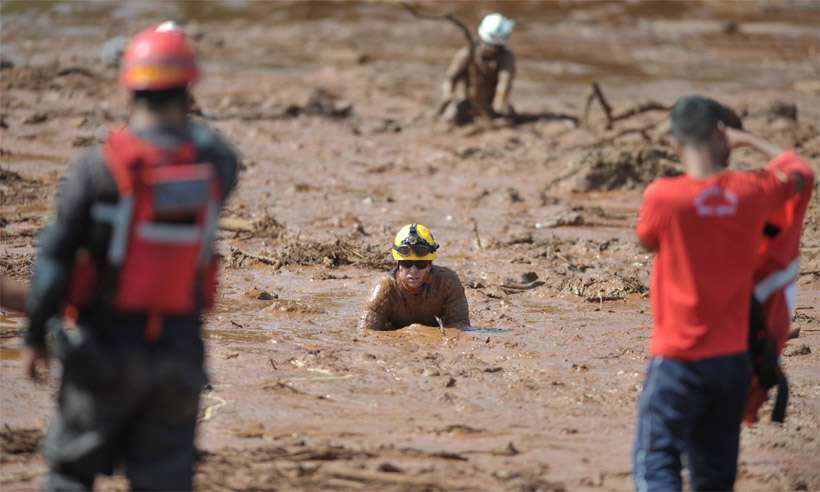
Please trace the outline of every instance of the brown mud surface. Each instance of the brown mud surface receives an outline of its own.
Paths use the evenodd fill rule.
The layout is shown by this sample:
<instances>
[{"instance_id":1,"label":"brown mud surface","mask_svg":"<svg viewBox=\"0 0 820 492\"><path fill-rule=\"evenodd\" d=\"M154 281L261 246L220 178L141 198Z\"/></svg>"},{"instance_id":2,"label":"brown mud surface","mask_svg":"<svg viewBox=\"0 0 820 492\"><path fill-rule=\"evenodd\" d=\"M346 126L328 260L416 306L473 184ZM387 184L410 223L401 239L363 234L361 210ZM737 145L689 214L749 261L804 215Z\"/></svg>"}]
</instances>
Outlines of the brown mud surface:
<instances>
[{"instance_id":1,"label":"brown mud surface","mask_svg":"<svg viewBox=\"0 0 820 492\"><path fill-rule=\"evenodd\" d=\"M195 2L2 2L0 41L0 272L22 280L29 274L37 231L47 222L52 198L73 154L98 141L126 114L125 99L101 51L105 41L170 17L184 22L203 57L205 78L195 91L199 112L237 145L244 157L243 176L226 212L220 249L225 261L220 303L206 323L211 389L203 393L199 443L203 453L196 480L200 490L317 489L362 490L610 490L630 488L630 451L651 319L646 293L651 259L636 246L633 231L642 188L654 177L678 172L661 110L607 124L600 106L593 104L588 125L576 127L567 115L582 120L590 83L598 80L616 114L651 100L669 106L682 94L700 91L733 105L749 129L798 150L816 169L820 160L820 68L818 64L820 8L815 0L702 1L682 2L425 3L430 10L453 8L471 26L496 9L519 21L509 46L518 54L518 75L512 101L524 117L518 124L482 123L452 131L431 122L444 69L463 38L449 23L416 20L391 3ZM783 427L764 421L744 431L738 486L740 490L820 490L820 199L815 199L807 222L795 324L801 331L783 359L793 387L789 419ZM442 244L439 262L458 271L466 285L475 329L462 332L435 329L361 334L354 327L371 285L387 266L389 242L397 228L410 221L429 224ZM46 469L33 447L53 411L56 375L43 387L25 380L20 359L19 318L0 319L0 485L3 490L34 490ZM743 168L763 165L762 158L744 150L734 158ZM125 490L122 479L101 480L101 490Z\"/></svg>"}]
</instances>

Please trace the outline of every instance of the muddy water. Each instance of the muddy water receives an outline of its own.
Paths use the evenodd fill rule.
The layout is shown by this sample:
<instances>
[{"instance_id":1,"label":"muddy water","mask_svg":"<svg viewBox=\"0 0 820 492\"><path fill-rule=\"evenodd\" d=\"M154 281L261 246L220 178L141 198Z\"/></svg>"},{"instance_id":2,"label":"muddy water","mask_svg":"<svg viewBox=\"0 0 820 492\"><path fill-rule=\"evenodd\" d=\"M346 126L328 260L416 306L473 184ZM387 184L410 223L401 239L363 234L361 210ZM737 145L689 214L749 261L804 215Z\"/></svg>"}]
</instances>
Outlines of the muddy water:
<instances>
[{"instance_id":1,"label":"muddy water","mask_svg":"<svg viewBox=\"0 0 820 492\"><path fill-rule=\"evenodd\" d=\"M439 262L458 271L467 288L475 328L462 332L434 328L360 334L355 327L361 306L381 271L358 264L329 267L325 257L277 268L251 261L225 268L219 304L205 323L212 390L205 394L199 444L207 453L198 473L199 488L209 490L282 488L304 490L365 488L369 490L448 489L568 490L630 488L630 446L651 318L645 291L651 260L635 245L632 232L643 183L578 194L574 178L625 153L636 168L653 164L639 160L647 148L669 148L654 132L664 113L648 113L605 130L601 111L594 106L590 128L575 128L564 120L545 119L516 127L477 127L449 132L429 122L443 69L462 42L456 28L434 21L417 21L391 3L315 2L8 2L1 3L0 54L16 66L0 71L0 164L26 179L0 182L3 271L25 278L35 238L68 159L125 113L124 99L115 86L116 73L98 60L102 42L167 17L185 21L204 60L205 77L195 93L204 112L243 152L246 169L225 215L246 220L277 219L286 234L223 232L220 250L229 258L230 247L275 257L285 245L353 238L343 244L388 249L390 238L402 223L421 222L431 226L442 245ZM816 169L819 157L818 8L815 1L753 2L439 2L422 4L431 11L453 10L471 25L495 9L520 21L510 44L519 56L514 102L518 111L582 114L589 81L598 79L617 113L646 98L669 104L681 94L695 91L716 96L746 113L746 126L804 154ZM739 486L741 490L818 489L816 429L820 413L816 376L820 339L814 306L820 305L820 278L802 275L798 292L800 344L811 350L784 358L794 389L790 420L782 429L764 422L744 434ZM22 378L17 322L3 322L0 343L0 423L15 429L45 428L55 386L35 387ZM262 118L303 102L320 87L353 104L353 117ZM17 489L35 489L43 466L28 454L14 469L0 458L1 483ZM817 271L820 218L816 203L805 234L804 272ZM508 291L504 283L533 271L544 284L531 290ZM775 101L796 105L798 121L776 117ZM56 73L77 66L89 68L91 75ZM122 490L123 483L106 481L102 490ZM757 155L740 153L742 161L760 165ZM604 153L600 162L589 157L590 148Z\"/></svg>"}]
</instances>

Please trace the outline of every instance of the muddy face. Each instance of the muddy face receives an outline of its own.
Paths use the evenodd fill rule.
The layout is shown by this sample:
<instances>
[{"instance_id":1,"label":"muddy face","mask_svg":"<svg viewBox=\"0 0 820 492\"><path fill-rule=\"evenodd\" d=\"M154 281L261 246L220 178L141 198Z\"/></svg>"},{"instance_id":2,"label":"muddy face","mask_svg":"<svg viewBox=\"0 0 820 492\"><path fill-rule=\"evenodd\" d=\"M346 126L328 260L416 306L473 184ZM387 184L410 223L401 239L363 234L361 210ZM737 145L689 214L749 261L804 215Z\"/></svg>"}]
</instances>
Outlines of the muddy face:
<instances>
[{"instance_id":1,"label":"muddy face","mask_svg":"<svg viewBox=\"0 0 820 492\"><path fill-rule=\"evenodd\" d=\"M425 268L419 269L417 265L414 264L408 268L408 267L400 265L397 271L396 276L400 286L409 292L413 293L418 292L427 280L433 265L430 263Z\"/></svg>"}]
</instances>

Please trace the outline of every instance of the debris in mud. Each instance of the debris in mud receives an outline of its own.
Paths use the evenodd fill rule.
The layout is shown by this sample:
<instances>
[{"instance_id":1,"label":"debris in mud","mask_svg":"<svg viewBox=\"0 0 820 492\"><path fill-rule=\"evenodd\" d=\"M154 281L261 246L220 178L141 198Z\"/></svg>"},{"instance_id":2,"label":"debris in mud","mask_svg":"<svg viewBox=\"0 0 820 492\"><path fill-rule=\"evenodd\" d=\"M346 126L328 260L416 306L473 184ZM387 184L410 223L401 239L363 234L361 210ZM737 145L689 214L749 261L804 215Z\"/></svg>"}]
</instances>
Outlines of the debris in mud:
<instances>
[{"instance_id":1,"label":"debris in mud","mask_svg":"<svg viewBox=\"0 0 820 492\"><path fill-rule=\"evenodd\" d=\"M4 206L31 203L44 196L48 193L42 182L36 179L25 177L14 171L0 167L0 205Z\"/></svg>"},{"instance_id":2,"label":"debris in mud","mask_svg":"<svg viewBox=\"0 0 820 492\"><path fill-rule=\"evenodd\" d=\"M384 462L379 465L377 469L382 472L393 473L404 473L404 471L399 467L393 464L388 462Z\"/></svg>"},{"instance_id":3,"label":"debris in mud","mask_svg":"<svg viewBox=\"0 0 820 492\"><path fill-rule=\"evenodd\" d=\"M562 212L542 223L537 223L535 228L553 228L565 226L576 226L585 224L585 220L583 216L580 212L572 210L566 210Z\"/></svg>"},{"instance_id":4,"label":"debris in mud","mask_svg":"<svg viewBox=\"0 0 820 492\"><path fill-rule=\"evenodd\" d=\"M258 422L253 422L255 423L250 423L234 431L234 435L240 438L247 439L262 438L264 434L265 429L263 424Z\"/></svg>"},{"instance_id":5,"label":"debris in mud","mask_svg":"<svg viewBox=\"0 0 820 492\"><path fill-rule=\"evenodd\" d=\"M279 268L290 265L322 265L328 268L334 268L345 265L354 265L359 267L385 270L393 266L387 255L380 247L363 243L360 236L355 235L341 236L329 241L322 241L300 238L298 234L281 237L273 253L251 253L232 246L229 266L233 268L241 268L247 264L248 260L255 260Z\"/></svg>"},{"instance_id":6,"label":"debris in mud","mask_svg":"<svg viewBox=\"0 0 820 492\"><path fill-rule=\"evenodd\" d=\"M338 96L324 89L314 89L303 104L293 104L287 107L285 113L293 117L301 115L319 116L336 119L341 119L349 117L352 113L353 105L348 101L343 100Z\"/></svg>"},{"instance_id":7,"label":"debris in mud","mask_svg":"<svg viewBox=\"0 0 820 492\"><path fill-rule=\"evenodd\" d=\"M433 431L436 435L453 433L458 434L475 434L483 432L485 430L472 427L467 425L461 424L452 424L440 429L437 429Z\"/></svg>"},{"instance_id":8,"label":"debris in mud","mask_svg":"<svg viewBox=\"0 0 820 492\"><path fill-rule=\"evenodd\" d=\"M533 235L531 233L524 231L513 233L502 243L508 246L518 244L532 244L534 241Z\"/></svg>"},{"instance_id":9,"label":"debris in mud","mask_svg":"<svg viewBox=\"0 0 820 492\"><path fill-rule=\"evenodd\" d=\"M783 119L796 122L798 119L798 107L793 103L780 100L775 100L758 109L750 111L748 117L752 118L757 117L761 117L770 123L778 119Z\"/></svg>"},{"instance_id":10,"label":"debris in mud","mask_svg":"<svg viewBox=\"0 0 820 492\"><path fill-rule=\"evenodd\" d=\"M611 129L615 122L631 118L631 117L652 111L667 111L671 110L671 106L655 101L646 101L622 111L616 114L603 92L598 82L593 82L591 86L590 92L586 100L583 118L585 125L589 125L589 116L593 101L598 101L603 111L606 118L606 128Z\"/></svg>"},{"instance_id":11,"label":"debris in mud","mask_svg":"<svg viewBox=\"0 0 820 492\"><path fill-rule=\"evenodd\" d=\"M788 350L783 354L788 357L808 355L811 354L811 348L807 345L803 344L798 347Z\"/></svg>"},{"instance_id":12,"label":"debris in mud","mask_svg":"<svg viewBox=\"0 0 820 492\"><path fill-rule=\"evenodd\" d=\"M506 294L514 294L533 289L545 284L545 282L539 279L537 274L534 272L526 272L517 279L508 278L500 287Z\"/></svg>"},{"instance_id":13,"label":"debris in mud","mask_svg":"<svg viewBox=\"0 0 820 492\"><path fill-rule=\"evenodd\" d=\"M623 299L628 294L645 294L648 290L646 286L637 276L614 270L597 270L593 273L589 272L562 278L556 280L554 286L556 290L570 293L583 298L589 302L599 302Z\"/></svg>"},{"instance_id":14,"label":"debris in mud","mask_svg":"<svg viewBox=\"0 0 820 492\"><path fill-rule=\"evenodd\" d=\"M257 287L254 287L245 293L246 297L253 299L267 301L277 299L279 298L278 294L272 294L268 292Z\"/></svg>"},{"instance_id":15,"label":"debris in mud","mask_svg":"<svg viewBox=\"0 0 820 492\"><path fill-rule=\"evenodd\" d=\"M546 190L560 184L574 192L607 191L622 189L635 189L660 177L675 176L681 174L676 157L670 149L657 145L631 144L627 145L596 148L587 151L578 158L570 162L570 171L547 185Z\"/></svg>"},{"instance_id":16,"label":"debris in mud","mask_svg":"<svg viewBox=\"0 0 820 492\"><path fill-rule=\"evenodd\" d=\"M290 300L275 300L266 311L273 314L278 313L307 315L312 314L320 314L326 311L322 308L317 306Z\"/></svg>"},{"instance_id":17,"label":"debris in mud","mask_svg":"<svg viewBox=\"0 0 820 492\"><path fill-rule=\"evenodd\" d=\"M34 125L46 122L49 118L49 114L45 112L36 112L25 118L22 122L24 124Z\"/></svg>"},{"instance_id":18,"label":"debris in mud","mask_svg":"<svg viewBox=\"0 0 820 492\"><path fill-rule=\"evenodd\" d=\"M8 253L0 257L0 274L6 275L15 280L26 280L31 277L34 260L34 255L30 253L10 254Z\"/></svg>"},{"instance_id":19,"label":"debris in mud","mask_svg":"<svg viewBox=\"0 0 820 492\"><path fill-rule=\"evenodd\" d=\"M11 455L22 455L21 458L37 453L39 444L43 437L43 433L40 429L22 428L13 428L5 423L3 429L0 429L0 463L6 463L14 460Z\"/></svg>"},{"instance_id":20,"label":"debris in mud","mask_svg":"<svg viewBox=\"0 0 820 492\"><path fill-rule=\"evenodd\" d=\"M51 89L60 90L83 90L89 93L99 89L100 83L98 76L86 68L71 66L65 67L55 63L47 65L37 66L14 66L4 70L4 74L0 82L0 87L4 92L13 89L23 89L41 92Z\"/></svg>"},{"instance_id":21,"label":"debris in mud","mask_svg":"<svg viewBox=\"0 0 820 492\"><path fill-rule=\"evenodd\" d=\"M246 219L238 217L227 217L220 220L220 228L227 231L241 233L248 233L255 237L265 237L275 239L279 237L285 230L285 226L278 221L273 215L268 213L256 219Z\"/></svg>"}]
</instances>

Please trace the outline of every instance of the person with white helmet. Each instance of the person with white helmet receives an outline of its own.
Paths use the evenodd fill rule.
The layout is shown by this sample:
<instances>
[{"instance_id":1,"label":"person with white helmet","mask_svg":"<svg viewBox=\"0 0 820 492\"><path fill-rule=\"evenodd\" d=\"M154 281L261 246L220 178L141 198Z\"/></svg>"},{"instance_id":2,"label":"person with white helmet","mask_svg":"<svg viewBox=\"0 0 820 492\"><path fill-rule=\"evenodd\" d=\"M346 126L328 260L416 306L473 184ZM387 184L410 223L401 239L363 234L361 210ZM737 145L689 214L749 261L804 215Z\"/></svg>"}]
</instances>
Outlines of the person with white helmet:
<instances>
[{"instance_id":1,"label":"person with white helmet","mask_svg":"<svg viewBox=\"0 0 820 492\"><path fill-rule=\"evenodd\" d=\"M447 327L463 329L470 326L468 304L463 286L456 272L447 268L433 265L439 246L429 229L421 224L406 224L395 236L391 252L397 264L388 274L379 279L369 299L358 327L364 330L393 330L415 325L434 327L440 326L439 321Z\"/></svg>"},{"instance_id":2,"label":"person with white helmet","mask_svg":"<svg viewBox=\"0 0 820 492\"><path fill-rule=\"evenodd\" d=\"M448 105L443 113L446 120L457 125L469 123L477 116L497 117L502 116L511 116L514 112L509 100L515 75L515 55L506 45L512 32L515 22L495 12L484 18L478 28L479 41L472 49L465 47L457 52L448 68L443 88L444 103ZM463 86L462 94L457 94L459 87Z\"/></svg>"}]
</instances>

